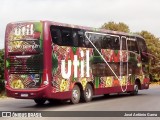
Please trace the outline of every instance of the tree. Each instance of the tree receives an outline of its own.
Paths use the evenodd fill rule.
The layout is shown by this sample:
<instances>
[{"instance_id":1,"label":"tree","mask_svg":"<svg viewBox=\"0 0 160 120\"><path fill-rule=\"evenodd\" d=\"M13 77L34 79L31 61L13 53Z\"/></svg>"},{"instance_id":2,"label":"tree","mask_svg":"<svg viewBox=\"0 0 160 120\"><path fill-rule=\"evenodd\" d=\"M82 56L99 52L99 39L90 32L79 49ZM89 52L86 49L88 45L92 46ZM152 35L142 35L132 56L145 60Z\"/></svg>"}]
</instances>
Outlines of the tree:
<instances>
[{"instance_id":1,"label":"tree","mask_svg":"<svg viewBox=\"0 0 160 120\"><path fill-rule=\"evenodd\" d=\"M151 33L147 31L142 31L138 33L136 33L142 36L145 40L147 45L148 51L151 55L153 55L155 59L154 58L155 64L150 66L151 70L151 73L155 75L155 73L158 77L160 74L160 60L159 62L160 58L160 54L159 50L160 52L160 48L159 45L160 47L160 42L159 38L155 37L156 36Z\"/></svg>"},{"instance_id":2,"label":"tree","mask_svg":"<svg viewBox=\"0 0 160 120\"><path fill-rule=\"evenodd\" d=\"M4 49L1 49L0 52L0 93L3 89L4 91Z\"/></svg>"},{"instance_id":3,"label":"tree","mask_svg":"<svg viewBox=\"0 0 160 120\"><path fill-rule=\"evenodd\" d=\"M127 26L126 24L122 22L116 23L112 21L111 22L105 23L103 24L101 28L105 29L112 30L116 31L129 33L130 31L129 26L128 28L128 24Z\"/></svg>"}]
</instances>

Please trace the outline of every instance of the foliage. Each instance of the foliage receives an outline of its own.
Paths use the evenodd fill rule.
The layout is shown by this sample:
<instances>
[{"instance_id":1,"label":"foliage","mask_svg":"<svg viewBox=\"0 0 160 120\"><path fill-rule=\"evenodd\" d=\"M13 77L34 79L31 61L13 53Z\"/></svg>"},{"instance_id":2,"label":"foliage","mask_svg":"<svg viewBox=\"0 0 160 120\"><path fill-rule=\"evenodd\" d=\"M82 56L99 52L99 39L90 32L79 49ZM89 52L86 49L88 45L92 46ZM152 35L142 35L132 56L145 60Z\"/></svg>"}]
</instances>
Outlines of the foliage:
<instances>
[{"instance_id":1,"label":"foliage","mask_svg":"<svg viewBox=\"0 0 160 120\"><path fill-rule=\"evenodd\" d=\"M111 22L105 23L103 24L101 28L108 29L108 30L112 30L116 31L129 33L130 31L129 26L128 28L128 24L127 26L126 24L122 22L116 23L112 21Z\"/></svg>"},{"instance_id":2,"label":"foliage","mask_svg":"<svg viewBox=\"0 0 160 120\"><path fill-rule=\"evenodd\" d=\"M0 50L0 93L3 89L4 91L4 49Z\"/></svg>"},{"instance_id":3,"label":"foliage","mask_svg":"<svg viewBox=\"0 0 160 120\"><path fill-rule=\"evenodd\" d=\"M137 34L141 35L145 40L148 48L148 52L155 57L154 58L153 60L152 58L152 62L154 59L155 64L153 66L153 64L150 66L151 70L150 72L156 77L158 78L160 74L160 60L159 62L160 58L160 54L159 50L160 52L160 48L159 45L160 47L160 42L159 38L156 37L151 33L147 31L142 31Z\"/></svg>"}]
</instances>

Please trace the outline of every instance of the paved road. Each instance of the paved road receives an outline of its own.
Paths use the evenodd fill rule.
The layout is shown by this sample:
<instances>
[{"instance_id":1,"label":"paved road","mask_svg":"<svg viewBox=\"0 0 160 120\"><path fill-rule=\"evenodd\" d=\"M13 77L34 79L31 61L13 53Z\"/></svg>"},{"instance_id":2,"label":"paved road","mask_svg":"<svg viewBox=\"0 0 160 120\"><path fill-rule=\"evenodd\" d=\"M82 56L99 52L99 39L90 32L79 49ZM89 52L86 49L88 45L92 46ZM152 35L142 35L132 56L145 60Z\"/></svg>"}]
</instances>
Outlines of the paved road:
<instances>
[{"instance_id":1,"label":"paved road","mask_svg":"<svg viewBox=\"0 0 160 120\"><path fill-rule=\"evenodd\" d=\"M98 96L93 99L92 102L86 103L82 103L74 105L72 105L68 102L65 102L57 105L46 103L45 105L41 106L37 106L34 102L33 100L23 100L10 98L4 99L0 99L0 111L44 111L96 111L94 110L99 111L160 111L160 87L158 87L154 86L147 90L145 90L139 91L139 94L135 96L131 96L127 94L117 95L113 95L107 98L106 98L103 96ZM81 119L79 118L72 118L69 120L74 119ZM153 118L158 120L160 118ZM136 120L136 118L131 118L134 119ZM147 120L149 119L151 118L147 118Z\"/></svg>"}]
</instances>

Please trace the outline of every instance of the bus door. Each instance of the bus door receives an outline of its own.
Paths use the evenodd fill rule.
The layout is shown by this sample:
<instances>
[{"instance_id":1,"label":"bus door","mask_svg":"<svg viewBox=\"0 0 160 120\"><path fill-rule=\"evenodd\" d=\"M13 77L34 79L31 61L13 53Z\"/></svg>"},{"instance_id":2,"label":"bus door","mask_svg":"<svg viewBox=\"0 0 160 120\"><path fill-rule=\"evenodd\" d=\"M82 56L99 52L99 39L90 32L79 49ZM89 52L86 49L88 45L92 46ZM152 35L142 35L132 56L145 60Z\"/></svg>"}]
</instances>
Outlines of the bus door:
<instances>
[{"instance_id":1,"label":"bus door","mask_svg":"<svg viewBox=\"0 0 160 120\"><path fill-rule=\"evenodd\" d=\"M141 67L139 65L139 57L140 57L138 48L135 36L134 38L129 37L127 40L127 44L128 56L128 71L129 79L132 80L134 80L135 75L139 75L140 73L140 69ZM130 81L132 82L134 81Z\"/></svg>"},{"instance_id":2,"label":"bus door","mask_svg":"<svg viewBox=\"0 0 160 120\"><path fill-rule=\"evenodd\" d=\"M128 77L128 57L127 42L127 38L124 36L121 37L120 46L120 80L124 80L122 81L122 85L126 85L126 81Z\"/></svg>"}]
</instances>

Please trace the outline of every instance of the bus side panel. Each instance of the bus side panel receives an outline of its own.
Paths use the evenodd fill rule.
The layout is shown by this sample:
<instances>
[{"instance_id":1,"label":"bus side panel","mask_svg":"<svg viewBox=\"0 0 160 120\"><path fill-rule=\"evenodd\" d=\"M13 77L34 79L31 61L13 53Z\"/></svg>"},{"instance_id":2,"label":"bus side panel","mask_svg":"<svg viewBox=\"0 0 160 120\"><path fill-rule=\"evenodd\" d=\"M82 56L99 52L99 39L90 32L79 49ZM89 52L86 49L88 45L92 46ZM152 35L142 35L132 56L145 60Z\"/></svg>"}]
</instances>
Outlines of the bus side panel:
<instances>
[{"instance_id":1,"label":"bus side panel","mask_svg":"<svg viewBox=\"0 0 160 120\"><path fill-rule=\"evenodd\" d=\"M86 62L85 64L86 58L86 51L89 51L89 57L91 58L93 55L93 50L89 48L71 47L63 46L59 46L55 44L53 44L52 59L52 92L55 93L62 92L71 91L75 83L78 82L83 86L83 90L88 82L93 81L93 77L92 72L90 67L89 71L89 77L86 77ZM81 77L81 72L82 72L80 67L78 67L77 72L77 77L74 77L74 69L75 69L73 64L75 54L80 63L83 58L84 62L84 77ZM63 78L62 74L61 65L62 60L65 60L65 65L66 73L69 69L68 66L68 61L70 60L72 64L69 67L71 67L71 74L70 74L68 79L64 78ZM84 56L82 58L80 54L82 51L84 54Z\"/></svg>"},{"instance_id":2,"label":"bus side panel","mask_svg":"<svg viewBox=\"0 0 160 120\"><path fill-rule=\"evenodd\" d=\"M122 93L122 92L121 87L122 86L116 86L118 87L113 87L103 88L99 88L95 89L95 95L107 94L114 93ZM127 88L127 91L125 92L129 92L134 90L134 89L133 85L128 85ZM125 89L126 87L127 86L123 86L122 88Z\"/></svg>"}]
</instances>

